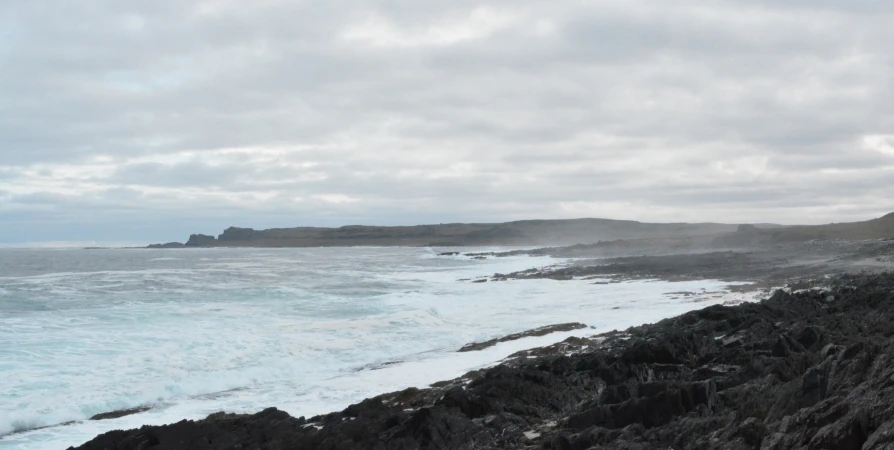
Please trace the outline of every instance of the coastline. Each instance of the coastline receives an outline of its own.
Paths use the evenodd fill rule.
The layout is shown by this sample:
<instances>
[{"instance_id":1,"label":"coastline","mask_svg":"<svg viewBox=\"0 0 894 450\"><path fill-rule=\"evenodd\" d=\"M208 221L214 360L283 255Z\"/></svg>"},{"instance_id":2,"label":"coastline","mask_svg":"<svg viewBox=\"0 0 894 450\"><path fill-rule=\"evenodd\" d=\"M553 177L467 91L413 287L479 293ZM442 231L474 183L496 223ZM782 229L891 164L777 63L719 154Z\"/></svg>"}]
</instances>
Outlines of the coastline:
<instances>
[{"instance_id":1,"label":"coastline","mask_svg":"<svg viewBox=\"0 0 894 450\"><path fill-rule=\"evenodd\" d=\"M193 234L185 241L152 244L145 248L164 249L207 247L339 247L362 246L454 247L517 246L565 246L566 250L606 256L632 254L673 253L720 248L777 247L781 245L816 241L894 239L894 212L881 217L860 222L805 226L801 225L699 223L656 223L596 218L545 220L524 220L500 223L457 223L404 226L349 225L336 228L308 227L278 228L261 230L231 226L218 235ZM540 249L547 252L561 247Z\"/></svg>"},{"instance_id":2,"label":"coastline","mask_svg":"<svg viewBox=\"0 0 894 450\"><path fill-rule=\"evenodd\" d=\"M894 275L844 275L822 280L792 293L779 290L762 302L729 306L713 306L652 324L585 338L571 338L548 347L519 352L497 365L422 389L413 388L373 397L342 411L309 418L294 418L274 407L252 415L215 413L203 420L105 433L77 449L213 448L401 448L546 448L550 449L667 448L798 448L890 448L894 423L894 406L882 400L894 398L894 387L883 382L894 375L886 363L891 359Z\"/></svg>"},{"instance_id":3,"label":"coastline","mask_svg":"<svg viewBox=\"0 0 894 450\"><path fill-rule=\"evenodd\" d=\"M580 252L576 246L568 247L508 251L506 256L550 256L569 260L560 265L548 266L522 271L469 279L457 279L459 283L502 282L530 279L545 279L563 282L574 280L579 283L610 284L637 281L659 280L672 282L714 279L727 282L738 300L773 287L789 285L785 292L798 292L815 288L832 289L834 273L855 273L869 270L876 272L891 269L892 244L889 240L816 244L793 244L780 249L750 249L746 251L714 251L673 254L604 257ZM451 387L466 386L498 367L514 367L526 361L600 351L605 343L614 345L618 339L628 340L631 336L609 333L595 337L575 337L559 344L518 352L488 368L474 371L455 379L433 383L430 388L400 391L400 399L418 391L421 397L409 403L397 403L410 409L421 407L436 407L440 397ZM502 446L533 445L537 448L567 448L562 446L552 447L534 438L550 434L538 428L522 431L525 441L498 444ZM500 259L504 253L474 253L446 252L437 257L469 259ZM682 301L687 302L717 294L713 292L692 292L684 290L667 293ZM503 342L514 335L509 335L482 342L470 342L464 347ZM324 418L336 413L315 417L327 423L307 422L303 424L313 428L330 425ZM228 415L214 414L211 419L218 420L227 417L251 418L255 415ZM419 445L423 448L466 448L448 443L443 446ZM558 329L579 328L573 324L564 323L553 326ZM117 417L122 411L111 411L97 416ZM223 435L229 435L232 422L218 431ZM375 397L391 401L391 393ZM516 335L524 335L538 331L533 329ZM350 446L333 448L367 448ZM495 444L487 444L484 448L492 448ZM201 420L189 423L205 424ZM531 418L522 417L532 424ZM575 433L581 430L564 430ZM526 405L532 409L538 405ZM482 417L470 417L473 421ZM164 444L160 448L171 448Z\"/></svg>"},{"instance_id":4,"label":"coastline","mask_svg":"<svg viewBox=\"0 0 894 450\"><path fill-rule=\"evenodd\" d=\"M181 300L192 314L172 323L190 323L190 332L178 338L159 331L172 329L162 321L138 334L172 342L203 342L208 350L191 353L213 364L230 364L233 346L227 336L205 330L229 323L227 329L269 328L268 311L281 311L282 298L297 298L313 303L313 296L296 297L292 287L302 286L301 277L270 277L276 274L293 274L296 261L312 261L337 255L345 261L393 261L403 265L407 255L417 255L411 267L452 269L394 272L389 263L360 277L379 280L379 272L397 289L385 305L401 304L414 313L386 313L372 322L350 320L307 324L299 336L258 329L249 343L269 338L296 352L250 349L253 355L276 355L266 366L251 366L261 377L249 378L236 371L233 376L209 377L202 370L181 379L165 366L139 368L138 375L151 384L155 378L178 390L143 389L130 379L134 394L117 395L115 367L137 373L132 366L96 360L104 376L71 378L81 386L106 384L111 389L80 389L72 391L74 410L9 409L3 431L18 431L75 420L73 425L3 438L0 448L63 448L86 441L107 430L173 423L184 418L196 420L216 411L253 413L273 404L295 415L315 415L346 407L368 396L411 386L423 386L490 365L518 350L551 344L569 336L561 334L520 339L477 352L455 352L464 345L542 326L580 320L599 329L571 333L579 336L661 320L705 305L691 299L667 295L678 291L723 292L722 282L667 283L663 282L637 282L598 287L585 282L567 284L545 279L483 286L459 281L470 276L551 264L550 258L514 258L486 261L440 258L431 250L343 251L322 249L318 251L264 252L245 251L187 252L176 258L155 258L151 252L109 254L110 272L65 273L49 278L54 286L93 286L97 282L120 281L134 287L124 292L142 292L142 267L172 287L185 286L191 290L175 296L175 304L132 295L112 311L115 317L153 324L145 318L178 313ZM367 334L370 342L395 342L397 346L357 353L357 357L333 366L324 349L329 335L347 341ZM165 356L135 339L120 341L121 356L144 355L163 362L182 354ZM100 422L87 420L94 415L143 405L152 406L150 411ZM426 337L404 345L387 333L389 320L407 326L402 332ZM206 281L213 281L230 282L235 276L249 280L239 285L253 295L231 295L233 284L224 289ZM303 376L304 367L315 368L305 355L322 355L318 371L331 375L317 378ZM321 284L337 289L347 281L330 269ZM259 370L273 366L303 377L295 384L278 372ZM21 279L21 288L48 282L42 277ZM259 313L252 321L230 320L234 313L253 315ZM119 342L113 332L119 326L112 324L104 342ZM343 332L317 333L332 326L350 326ZM204 395L244 386L244 390L208 397ZM28 404L55 406L35 396ZM277 294L259 302L254 292ZM49 398L70 398L64 390ZM235 303L220 302L219 291ZM72 262L88 255L66 255ZM205 380L204 387L189 382L194 379ZM637 312L645 304L655 306L647 311ZM283 325L300 323L287 317ZM350 348L367 348L359 341ZM379 368L390 361L404 362ZM135 263L120 264L133 256ZM412 289L410 297L398 292ZM76 356L71 363L82 364ZM306 338L319 335L320 341Z\"/></svg>"}]
</instances>

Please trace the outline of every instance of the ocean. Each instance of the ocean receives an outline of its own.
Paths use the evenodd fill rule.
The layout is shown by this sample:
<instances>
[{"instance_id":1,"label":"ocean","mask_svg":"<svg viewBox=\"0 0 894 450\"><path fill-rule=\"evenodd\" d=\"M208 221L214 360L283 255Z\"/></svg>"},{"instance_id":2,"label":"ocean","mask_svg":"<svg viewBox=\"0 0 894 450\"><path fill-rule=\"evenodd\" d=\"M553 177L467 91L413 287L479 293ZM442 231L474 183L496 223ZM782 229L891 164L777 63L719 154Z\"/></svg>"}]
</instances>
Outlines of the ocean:
<instances>
[{"instance_id":1,"label":"ocean","mask_svg":"<svg viewBox=\"0 0 894 450\"><path fill-rule=\"evenodd\" d=\"M217 411L252 413L273 405L297 417L336 411L371 396L412 386L421 387L493 364L519 350L551 344L575 335L581 336L648 323L728 300L725 283L711 280L676 282L649 280L598 285L597 280L524 280L472 283L476 277L565 263L569 260L525 256L479 260L461 256L437 256L448 249L415 248L351 248L253 249L149 249L0 249L0 449L62 449L82 443L105 431L202 418ZM592 328L506 342L481 351L457 353L464 344L563 322L583 322ZM144 406L150 410L118 419L91 421L93 414Z\"/></svg>"}]
</instances>

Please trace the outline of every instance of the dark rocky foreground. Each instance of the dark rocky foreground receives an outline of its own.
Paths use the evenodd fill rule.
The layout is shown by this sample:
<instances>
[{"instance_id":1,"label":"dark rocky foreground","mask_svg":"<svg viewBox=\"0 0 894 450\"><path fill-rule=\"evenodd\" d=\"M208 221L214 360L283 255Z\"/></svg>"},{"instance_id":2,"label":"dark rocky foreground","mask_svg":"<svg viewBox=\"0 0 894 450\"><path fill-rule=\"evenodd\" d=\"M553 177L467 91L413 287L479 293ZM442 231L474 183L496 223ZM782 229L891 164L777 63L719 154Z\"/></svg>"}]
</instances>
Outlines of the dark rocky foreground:
<instances>
[{"instance_id":1,"label":"dark rocky foreground","mask_svg":"<svg viewBox=\"0 0 894 450\"><path fill-rule=\"evenodd\" d=\"M373 398L339 412L312 418L296 418L272 408L253 415L215 414L203 420L103 434L78 448L85 449L508 449L894 449L894 274L844 275L824 282L823 287L790 294L780 290L761 303L711 307L657 323L589 338L572 338L550 347L521 352L500 365L425 389L410 389Z\"/></svg>"}]
</instances>

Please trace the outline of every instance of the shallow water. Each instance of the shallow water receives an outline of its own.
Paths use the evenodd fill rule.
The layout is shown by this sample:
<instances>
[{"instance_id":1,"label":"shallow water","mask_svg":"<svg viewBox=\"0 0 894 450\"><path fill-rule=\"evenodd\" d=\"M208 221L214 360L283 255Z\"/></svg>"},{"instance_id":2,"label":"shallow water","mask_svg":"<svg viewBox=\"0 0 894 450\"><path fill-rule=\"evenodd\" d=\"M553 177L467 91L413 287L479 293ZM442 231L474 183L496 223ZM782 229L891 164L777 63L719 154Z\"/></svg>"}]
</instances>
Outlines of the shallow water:
<instances>
[{"instance_id":1,"label":"shallow water","mask_svg":"<svg viewBox=\"0 0 894 450\"><path fill-rule=\"evenodd\" d=\"M565 262L549 258L519 257L482 260L435 256L441 250L418 248L318 248L306 249L53 250L0 249L0 436L0 448L59 449L79 444L107 430L201 418L216 411L255 412L272 405L298 416L329 412L374 395L411 386L423 386L491 364L520 349L550 344L573 335L583 335L655 321L720 301L718 297L681 298L669 292L722 290L724 284L714 281L671 283L658 281L594 284L590 281L533 280L479 283L458 280ZM540 326L577 320L596 328L506 342L480 352L456 353L462 345ZM86 421L94 414L144 405L152 406L150 411L114 420Z\"/></svg>"}]
</instances>

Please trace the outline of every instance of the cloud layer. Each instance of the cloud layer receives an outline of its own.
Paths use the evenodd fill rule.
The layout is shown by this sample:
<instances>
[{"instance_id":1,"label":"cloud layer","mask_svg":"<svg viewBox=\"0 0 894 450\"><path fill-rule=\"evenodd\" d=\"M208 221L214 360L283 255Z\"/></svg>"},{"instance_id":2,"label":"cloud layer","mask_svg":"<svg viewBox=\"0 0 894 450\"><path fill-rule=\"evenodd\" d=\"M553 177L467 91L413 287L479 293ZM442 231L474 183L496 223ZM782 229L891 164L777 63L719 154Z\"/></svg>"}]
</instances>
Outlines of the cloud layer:
<instances>
[{"instance_id":1,"label":"cloud layer","mask_svg":"<svg viewBox=\"0 0 894 450\"><path fill-rule=\"evenodd\" d=\"M234 1L81 1L9 2L0 8L0 242L79 240L172 241L194 231L215 232L231 224L258 227L305 225L386 224L596 216L654 221L766 221L810 223L867 219L894 210L894 53L894 6L879 1L713 1L432 0Z\"/></svg>"}]
</instances>

